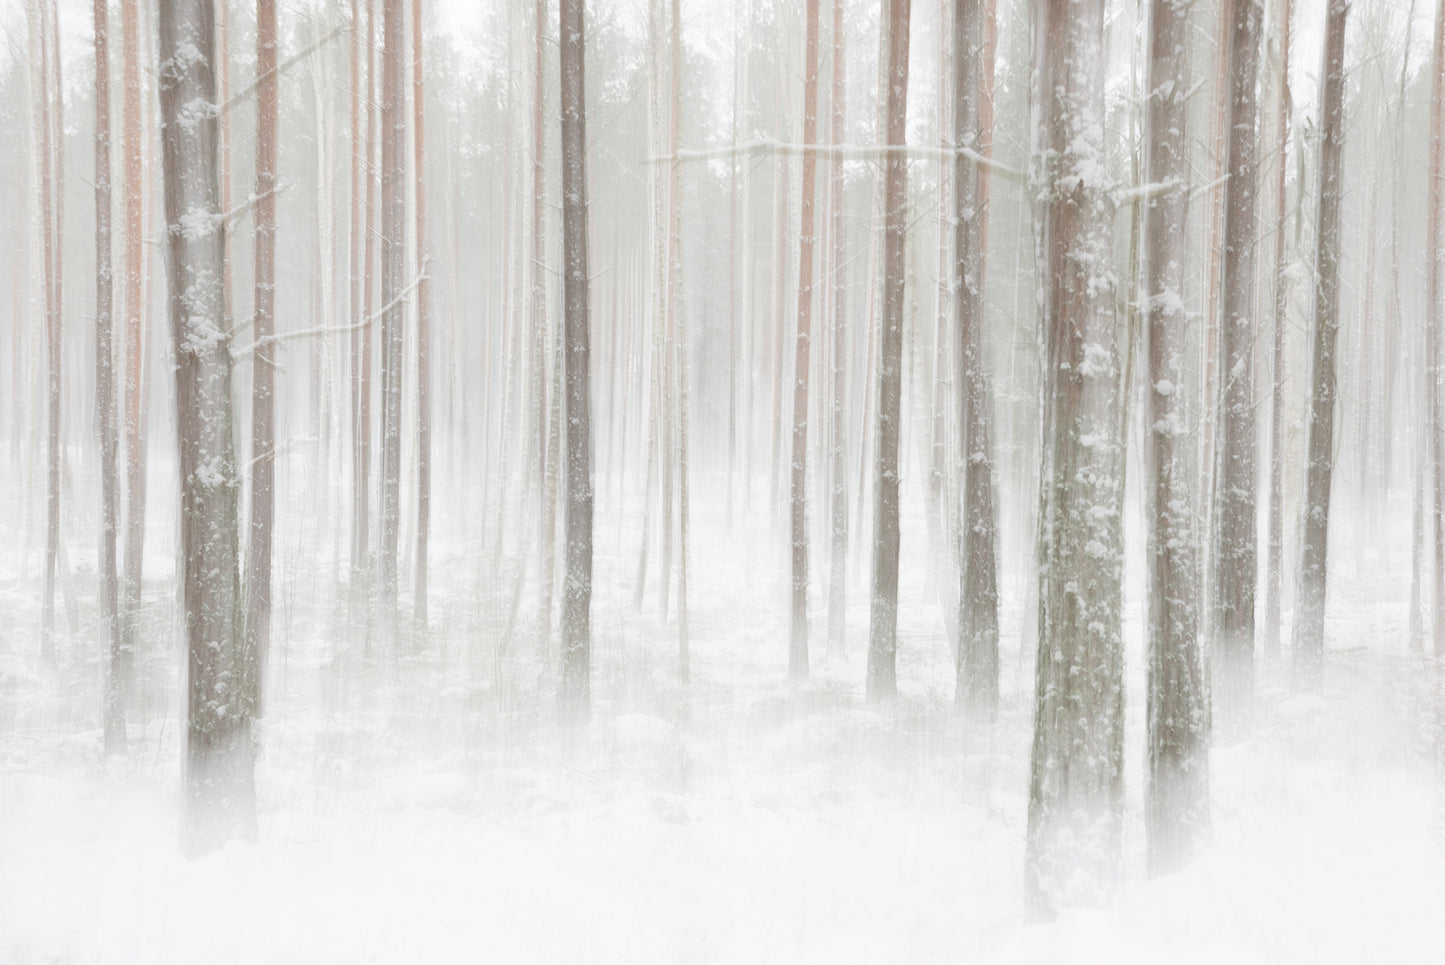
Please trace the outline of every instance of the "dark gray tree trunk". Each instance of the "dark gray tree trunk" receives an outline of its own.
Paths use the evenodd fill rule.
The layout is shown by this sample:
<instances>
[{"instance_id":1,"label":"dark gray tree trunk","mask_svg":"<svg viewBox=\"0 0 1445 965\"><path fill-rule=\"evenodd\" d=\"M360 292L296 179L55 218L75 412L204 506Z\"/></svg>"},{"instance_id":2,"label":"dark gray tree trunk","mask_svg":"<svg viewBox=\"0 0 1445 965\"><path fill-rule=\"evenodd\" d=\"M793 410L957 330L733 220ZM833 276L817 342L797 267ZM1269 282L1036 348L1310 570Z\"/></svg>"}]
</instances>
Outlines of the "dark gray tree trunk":
<instances>
[{"instance_id":1,"label":"dark gray tree trunk","mask_svg":"<svg viewBox=\"0 0 1445 965\"><path fill-rule=\"evenodd\" d=\"M1348 0L1330 0L1327 16L1321 106L1319 189L1315 277L1316 293L1312 346L1310 404L1307 428L1306 492L1302 527L1299 579L1292 645L1295 686L1317 693L1323 686L1323 653L1330 499L1333 470L1334 412L1337 396L1336 349L1339 321L1340 218L1345 76L1344 43ZM1439 190L1437 181L1432 179L1430 213L1438 219Z\"/></svg>"},{"instance_id":2,"label":"dark gray tree trunk","mask_svg":"<svg viewBox=\"0 0 1445 965\"><path fill-rule=\"evenodd\" d=\"M564 720L582 721L590 714L590 611L592 580L593 483L591 469L588 228L584 72L584 0L560 0L561 145L563 213L566 461L565 576L562 606L562 659L560 709Z\"/></svg>"}]
</instances>

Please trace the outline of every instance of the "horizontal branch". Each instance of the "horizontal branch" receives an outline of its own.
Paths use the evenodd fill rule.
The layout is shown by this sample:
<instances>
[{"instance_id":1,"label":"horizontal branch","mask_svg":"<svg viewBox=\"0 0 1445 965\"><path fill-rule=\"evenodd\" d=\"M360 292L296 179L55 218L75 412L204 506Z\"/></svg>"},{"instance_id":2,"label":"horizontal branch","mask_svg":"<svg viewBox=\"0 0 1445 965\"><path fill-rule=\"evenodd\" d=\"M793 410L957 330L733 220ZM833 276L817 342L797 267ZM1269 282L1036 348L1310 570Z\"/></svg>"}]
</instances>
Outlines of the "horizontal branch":
<instances>
[{"instance_id":1,"label":"horizontal branch","mask_svg":"<svg viewBox=\"0 0 1445 965\"><path fill-rule=\"evenodd\" d=\"M255 93L261 83L273 74L281 75L337 36L350 31L350 24L341 24L329 33L306 47L277 66L256 77L248 86L230 97L221 105L220 110L225 113L234 105Z\"/></svg>"},{"instance_id":2,"label":"horizontal branch","mask_svg":"<svg viewBox=\"0 0 1445 965\"><path fill-rule=\"evenodd\" d=\"M1008 179L1021 183L1026 181L1026 174L966 147L955 148L908 145L799 144L783 142L773 138L764 138L711 149L679 149L676 154L648 157L647 163L665 163L770 154L808 154L849 159L873 160L900 154L915 158L942 160L963 157Z\"/></svg>"},{"instance_id":3,"label":"horizontal branch","mask_svg":"<svg viewBox=\"0 0 1445 965\"><path fill-rule=\"evenodd\" d=\"M427 276L419 273L413 280L384 306L362 321L343 326L322 326L263 336L244 348L231 353L232 361L238 361L254 354L258 349L270 344L275 344L305 338L318 337L335 334L344 334L366 328L408 297Z\"/></svg>"}]
</instances>

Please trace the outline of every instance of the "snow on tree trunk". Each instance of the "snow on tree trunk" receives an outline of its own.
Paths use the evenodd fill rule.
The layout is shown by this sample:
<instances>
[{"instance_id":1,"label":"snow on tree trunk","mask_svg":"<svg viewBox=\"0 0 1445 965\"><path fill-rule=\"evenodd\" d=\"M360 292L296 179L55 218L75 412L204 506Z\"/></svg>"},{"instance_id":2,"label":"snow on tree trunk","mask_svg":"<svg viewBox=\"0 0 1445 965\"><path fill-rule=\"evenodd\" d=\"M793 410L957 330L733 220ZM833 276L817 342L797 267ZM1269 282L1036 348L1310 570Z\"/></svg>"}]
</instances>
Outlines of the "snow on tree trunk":
<instances>
[{"instance_id":1,"label":"snow on tree trunk","mask_svg":"<svg viewBox=\"0 0 1445 965\"><path fill-rule=\"evenodd\" d=\"M566 453L565 472L565 575L562 606L560 711L564 719L582 721L590 714L590 611L592 584L593 483L591 465L588 231L584 71L584 0L560 0L561 141L564 263L564 336Z\"/></svg>"},{"instance_id":2,"label":"snow on tree trunk","mask_svg":"<svg viewBox=\"0 0 1445 965\"><path fill-rule=\"evenodd\" d=\"M1201 651L1197 588L1200 576L1188 400L1181 392L1186 380L1185 363L1191 340L1190 319L1182 297L1189 280L1186 272L1189 163L1187 46L1188 6L1178 0L1154 0L1151 6L1148 92L1148 184L1167 186L1149 199L1147 208L1146 329L1149 368L1145 423L1148 428L1148 655L1147 688L1148 770L1145 812L1150 873L1175 870L1188 861L1208 827L1208 747L1210 727L1209 695Z\"/></svg>"},{"instance_id":3,"label":"snow on tree trunk","mask_svg":"<svg viewBox=\"0 0 1445 965\"><path fill-rule=\"evenodd\" d=\"M907 226L907 159L903 151L888 151L885 159L883 305L878 376L877 443L875 448L873 561L869 647L866 691L871 701L891 699L896 693L896 648L899 554L899 443ZM890 0L886 18L888 37L884 98L886 103L885 143L893 148L906 143L906 100L908 76L910 0Z\"/></svg>"},{"instance_id":4,"label":"snow on tree trunk","mask_svg":"<svg viewBox=\"0 0 1445 965\"><path fill-rule=\"evenodd\" d=\"M1098 901L1113 891L1120 873L1123 766L1122 525L1124 454L1119 436L1123 398L1112 245L1113 203L1105 156L1103 50L1104 0L1049 0L1036 5L1037 143L1035 149L1041 277L1040 298L1045 351L1043 457L1040 498L1038 651L1025 870L1025 898L1030 917L1049 918L1059 907Z\"/></svg>"},{"instance_id":5,"label":"snow on tree trunk","mask_svg":"<svg viewBox=\"0 0 1445 965\"><path fill-rule=\"evenodd\" d=\"M175 359L181 526L180 569L187 658L187 695L183 850L192 855L205 853L234 838L254 835L254 757L249 704L243 697L245 659L238 558L238 476L233 438L230 347L221 292L222 252L213 8L209 0L179 0L159 6L158 77L162 123L169 309Z\"/></svg>"},{"instance_id":6,"label":"snow on tree trunk","mask_svg":"<svg viewBox=\"0 0 1445 965\"><path fill-rule=\"evenodd\" d=\"M1288 140L1292 105L1289 78L1292 0L1281 0L1279 100L1276 122L1277 159L1274 279L1275 285L1271 393L1269 502L1266 577L1266 610L1263 645L1266 656L1275 657L1279 652L1283 558L1284 388L1284 356L1289 287L1285 276L1286 260L1286 174L1288 166Z\"/></svg>"},{"instance_id":7,"label":"snow on tree trunk","mask_svg":"<svg viewBox=\"0 0 1445 965\"><path fill-rule=\"evenodd\" d=\"M1312 343L1310 403L1307 426L1306 483L1297 597L1292 646L1295 686L1317 692L1323 685L1323 651L1327 572L1327 544L1334 455L1334 411L1337 397L1336 346L1339 324L1339 291L1341 180L1344 131L1344 41L1348 0L1330 0L1327 17L1321 107L1319 188L1315 276L1316 294ZM1439 198L1437 182L1432 179L1430 212L1439 212Z\"/></svg>"},{"instance_id":8,"label":"snow on tree trunk","mask_svg":"<svg viewBox=\"0 0 1445 965\"><path fill-rule=\"evenodd\" d=\"M1253 356L1258 327L1254 312L1257 184L1256 85L1260 47L1262 4L1249 0L1235 0L1231 8L1226 192L1224 226L1223 305L1219 352L1223 368L1219 380L1218 467L1214 483L1212 612L1214 697L1224 731L1235 732L1248 724L1253 689L1255 588L1257 572L1256 474Z\"/></svg>"},{"instance_id":9,"label":"snow on tree trunk","mask_svg":"<svg viewBox=\"0 0 1445 965\"><path fill-rule=\"evenodd\" d=\"M272 545L275 475L275 255L278 111L276 0L257 0L257 128L254 202L254 304L252 325L255 342L252 370L252 423L249 540L245 578L246 693L254 711L259 713L264 665L270 642Z\"/></svg>"},{"instance_id":10,"label":"snow on tree trunk","mask_svg":"<svg viewBox=\"0 0 1445 965\"><path fill-rule=\"evenodd\" d=\"M963 538L958 605L959 644L956 673L956 704L971 720L988 721L996 715L998 700L998 610L996 516L993 493L993 395L984 356L984 227L988 202L987 187L976 159L957 152L954 159L955 244L954 289L958 355L960 451L963 455ZM954 17L955 86L954 91L954 147L981 153L983 135L980 106L984 99L981 80L986 68L983 0L957 0Z\"/></svg>"}]
</instances>

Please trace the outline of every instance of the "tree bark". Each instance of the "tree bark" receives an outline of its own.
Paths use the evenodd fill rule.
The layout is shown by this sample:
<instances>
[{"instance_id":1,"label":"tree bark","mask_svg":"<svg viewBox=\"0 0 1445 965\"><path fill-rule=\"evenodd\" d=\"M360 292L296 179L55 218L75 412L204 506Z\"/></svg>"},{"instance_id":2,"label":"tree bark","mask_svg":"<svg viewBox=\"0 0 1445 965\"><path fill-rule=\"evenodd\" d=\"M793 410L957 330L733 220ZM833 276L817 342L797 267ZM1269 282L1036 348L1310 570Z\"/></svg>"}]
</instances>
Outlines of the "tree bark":
<instances>
[{"instance_id":1,"label":"tree bark","mask_svg":"<svg viewBox=\"0 0 1445 965\"><path fill-rule=\"evenodd\" d=\"M1441 366L1441 255L1440 251L1441 179L1445 174L1442 164L1442 114L1445 110L1445 0L1442 0L1437 17L1435 52L1432 79L1430 174L1427 196L1427 301L1425 344L1426 384L1426 413L1423 420L1428 427L1429 442L1425 452L1429 467L1430 486L1429 513L1431 520L1433 556L1431 571L1431 623L1434 654L1445 655L1445 460L1442 456L1442 433L1445 429L1445 409L1442 405Z\"/></svg>"},{"instance_id":2,"label":"tree bark","mask_svg":"<svg viewBox=\"0 0 1445 965\"><path fill-rule=\"evenodd\" d=\"M257 128L254 206L254 291L253 332L255 343L252 371L252 420L250 510L245 596L246 612L245 691L253 713L260 714L263 673L270 642L272 546L275 467L275 255L278 113L276 0L257 0Z\"/></svg>"},{"instance_id":3,"label":"tree bark","mask_svg":"<svg viewBox=\"0 0 1445 965\"><path fill-rule=\"evenodd\" d=\"M980 175L984 168L959 152L954 159L955 246L954 289L958 357L959 451L963 456L963 539L958 606L959 645L956 673L956 704L974 721L992 721L998 704L998 611L996 513L993 496L993 397L984 354L984 233L989 187ZM983 0L957 0L954 18L954 147L980 151L983 146L981 79L986 68Z\"/></svg>"},{"instance_id":4,"label":"tree bark","mask_svg":"<svg viewBox=\"0 0 1445 965\"><path fill-rule=\"evenodd\" d=\"M146 307L143 300L145 266L143 240L144 192L142 178L142 152L146 137L142 123L138 0L122 0L122 131L119 143L123 175L124 213L122 304L123 308L124 366L121 405L124 440L125 484L125 535L121 578L120 659L115 669L127 702L133 689L135 644L140 605L144 540L146 462L144 443L144 361L146 346Z\"/></svg>"},{"instance_id":5,"label":"tree bark","mask_svg":"<svg viewBox=\"0 0 1445 965\"><path fill-rule=\"evenodd\" d=\"M381 107L381 200L382 206L381 263L382 418L381 517L379 557L380 597L384 635L391 638L396 629L398 576L397 572L400 519L400 487L402 392L405 307L401 298L406 264L405 107L403 52L405 30L402 0L383 0L382 100Z\"/></svg>"},{"instance_id":6,"label":"tree bark","mask_svg":"<svg viewBox=\"0 0 1445 965\"><path fill-rule=\"evenodd\" d=\"M883 307L878 378L877 444L875 449L873 563L867 691L869 701L890 700L896 693L896 645L899 551L899 442L907 228L907 157L900 151L889 151L885 158ZM889 31L886 82L886 144L897 147L906 143L906 100L908 76L910 0L889 0L886 19Z\"/></svg>"},{"instance_id":7,"label":"tree bark","mask_svg":"<svg viewBox=\"0 0 1445 965\"><path fill-rule=\"evenodd\" d=\"M1035 6L1036 69L1040 115L1035 160L1040 198L1041 313L1045 353L1043 459L1041 470L1039 557L1039 633L1025 869L1025 899L1030 917L1047 918L1062 906L1100 901L1115 889L1120 875L1123 765L1122 506L1124 465L1120 411L1123 402L1115 278L1111 268L1113 207L1104 146L1104 0L1048 0Z\"/></svg>"},{"instance_id":8,"label":"tree bark","mask_svg":"<svg viewBox=\"0 0 1445 965\"><path fill-rule=\"evenodd\" d=\"M584 72L584 0L560 0L561 149L563 210L566 461L565 577L563 596L560 708L563 719L579 723L590 715L590 611L592 580L593 481L591 469L588 228Z\"/></svg>"},{"instance_id":9,"label":"tree bark","mask_svg":"<svg viewBox=\"0 0 1445 965\"><path fill-rule=\"evenodd\" d=\"M209 0L179 0L160 5L158 76L162 117L170 315L175 356L181 505L181 572L188 661L184 850L191 855L203 854L238 836L254 836L254 753L248 704L234 697L244 681L237 514L238 479L233 438L229 344L221 288L223 252L219 203L218 132L216 112L196 106L216 104L214 10Z\"/></svg>"},{"instance_id":10,"label":"tree bark","mask_svg":"<svg viewBox=\"0 0 1445 965\"><path fill-rule=\"evenodd\" d=\"M809 667L808 650L807 588L808 581L807 472L808 419L814 248L817 152L805 151L802 158L802 184L797 315L794 362L793 422L790 485L791 599L790 676L794 681L806 679ZM803 145L813 145L817 139L820 0L807 0L803 122Z\"/></svg>"},{"instance_id":11,"label":"tree bark","mask_svg":"<svg viewBox=\"0 0 1445 965\"><path fill-rule=\"evenodd\" d=\"M846 349L847 321L847 291L845 267L847 248L847 220L844 166L842 158L835 155L830 162L832 225L831 285L832 289L832 390L830 410L830 441L831 523L828 628L829 647L837 652L843 650L846 628L846 583L849 534L846 438L848 433ZM832 26L831 142L835 146L844 143L846 126L846 44L844 0L834 0Z\"/></svg>"},{"instance_id":12,"label":"tree bark","mask_svg":"<svg viewBox=\"0 0 1445 965\"><path fill-rule=\"evenodd\" d=\"M1254 314L1257 169L1256 91L1263 5L1255 0L1231 0L1229 69L1228 174L1224 225L1223 306L1220 347L1218 470L1214 486L1213 543L1214 588L1212 606L1214 698L1222 729L1233 734L1248 726L1253 689L1255 587L1257 574L1256 451L1253 393L1254 348L1258 325Z\"/></svg>"},{"instance_id":13,"label":"tree bark","mask_svg":"<svg viewBox=\"0 0 1445 965\"><path fill-rule=\"evenodd\" d=\"M126 742L124 693L120 671L124 661L119 624L119 600L117 574L117 449L112 327L113 289L112 266L110 123L108 16L106 0L93 0L93 26L95 57L95 168L96 276L95 351L96 362L95 419L101 462L101 533L99 557L102 635L107 659L103 705L103 732L105 753L125 753Z\"/></svg>"},{"instance_id":14,"label":"tree bark","mask_svg":"<svg viewBox=\"0 0 1445 965\"><path fill-rule=\"evenodd\" d=\"M1286 174L1288 166L1288 143L1292 105L1289 77L1289 69L1293 0L1279 0L1282 21L1280 31L1281 64L1280 69L1280 97L1276 121L1276 139L1278 144L1277 197L1274 273L1275 292L1273 330L1270 442L1269 506L1266 573L1266 610L1263 646L1266 657L1276 657L1279 653L1283 556L1284 354L1289 292L1286 277Z\"/></svg>"},{"instance_id":15,"label":"tree bark","mask_svg":"<svg viewBox=\"0 0 1445 965\"><path fill-rule=\"evenodd\" d=\"M1323 653L1330 498L1333 469L1334 411L1337 396L1336 343L1338 335L1341 183L1344 128L1344 39L1349 0L1330 0L1327 15L1321 105L1319 190L1317 228L1315 320L1312 335L1311 397L1307 428L1306 488L1301 545L1298 593L1292 643L1295 687L1317 693L1323 686ZM1438 230L1439 194L1438 180L1432 177L1427 215ZM1438 174L1438 110L1432 129L1433 174Z\"/></svg>"},{"instance_id":16,"label":"tree bark","mask_svg":"<svg viewBox=\"0 0 1445 965\"><path fill-rule=\"evenodd\" d=\"M413 0L412 7L414 177L416 216L416 264L419 277L417 291L417 414L417 488L416 552L414 580L414 620L417 630L425 632L428 620L428 555L431 489L431 432L430 371L432 314L429 258L427 241L425 155L422 0Z\"/></svg>"},{"instance_id":17,"label":"tree bark","mask_svg":"<svg viewBox=\"0 0 1445 965\"><path fill-rule=\"evenodd\" d=\"M1147 207L1146 321L1149 368L1145 423L1148 427L1148 650L1147 693L1148 775L1146 793L1148 864L1151 875L1175 870L1188 862L1208 828L1209 692L1204 678L1198 615L1198 539L1195 524L1195 481L1191 472L1187 399L1182 394L1191 333L1182 293L1186 290L1188 189L1190 152L1187 93L1188 4L1177 0L1154 0L1151 6L1148 97L1148 184L1169 186L1149 199Z\"/></svg>"}]
</instances>

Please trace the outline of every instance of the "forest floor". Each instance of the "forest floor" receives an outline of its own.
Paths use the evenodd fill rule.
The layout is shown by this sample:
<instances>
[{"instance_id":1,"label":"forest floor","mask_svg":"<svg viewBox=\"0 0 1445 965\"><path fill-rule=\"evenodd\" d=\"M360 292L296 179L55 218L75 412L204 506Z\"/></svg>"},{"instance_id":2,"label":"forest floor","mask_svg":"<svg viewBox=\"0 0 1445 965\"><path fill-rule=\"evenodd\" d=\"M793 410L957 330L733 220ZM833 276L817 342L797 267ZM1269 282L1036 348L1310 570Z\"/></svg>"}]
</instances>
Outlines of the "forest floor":
<instances>
[{"instance_id":1,"label":"forest floor","mask_svg":"<svg viewBox=\"0 0 1445 965\"><path fill-rule=\"evenodd\" d=\"M153 537L145 659L127 757L103 760L98 722L99 661L80 551L73 550L80 622L50 664L38 658L36 553L0 522L0 745L0 963L887 962L1438 962L1445 893L1445 801L1437 775L1438 685L1433 664L1406 652L1406 581L1372 555L1339 563L1331 591L1326 688L1322 696L1291 695L1283 665L1262 660L1252 735L1211 753L1213 843L1186 872L1149 880L1143 860L1143 664L1137 598L1130 605L1124 886L1115 904L1035 926L1022 922L1022 873L1033 659L1023 640L1024 574L1011 581L1005 610L1001 717L990 735L968 733L952 712L952 658L921 553L904 555L898 703L880 710L863 702L867 566L855 564L845 649L830 653L824 637L826 597L814 584L814 670L806 687L787 685L786 568L766 509L730 530L720 500L695 514L691 583L692 681L684 688L676 671L675 621L659 618L655 583L640 615L631 605L637 569L637 531L599 516L592 722L576 732L555 727L549 658L535 644L535 607L522 605L514 634L505 630L518 561L485 545L437 539L433 560L433 632L392 649L355 638L327 540L301 525L280 538L276 640L257 768L260 837L191 862L178 856L179 721L169 559ZM921 519L908 520L904 546L925 544Z\"/></svg>"}]
</instances>

